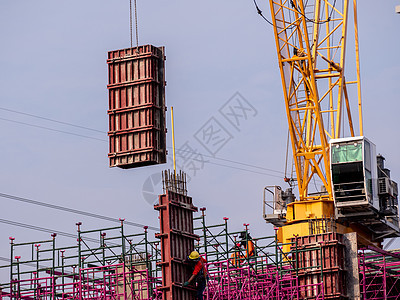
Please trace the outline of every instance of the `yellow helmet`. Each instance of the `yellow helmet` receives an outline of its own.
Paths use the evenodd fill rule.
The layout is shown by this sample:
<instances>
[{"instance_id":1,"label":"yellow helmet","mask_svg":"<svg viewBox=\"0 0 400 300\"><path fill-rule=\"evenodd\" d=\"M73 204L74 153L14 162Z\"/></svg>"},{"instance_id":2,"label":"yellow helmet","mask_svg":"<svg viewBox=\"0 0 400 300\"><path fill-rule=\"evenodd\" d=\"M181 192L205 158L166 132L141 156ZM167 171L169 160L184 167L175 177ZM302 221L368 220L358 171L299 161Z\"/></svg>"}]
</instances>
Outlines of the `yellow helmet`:
<instances>
[{"instance_id":1,"label":"yellow helmet","mask_svg":"<svg viewBox=\"0 0 400 300\"><path fill-rule=\"evenodd\" d=\"M194 260L198 259L200 256L198 252L196 251L192 251L190 255L189 254L189 259Z\"/></svg>"}]
</instances>

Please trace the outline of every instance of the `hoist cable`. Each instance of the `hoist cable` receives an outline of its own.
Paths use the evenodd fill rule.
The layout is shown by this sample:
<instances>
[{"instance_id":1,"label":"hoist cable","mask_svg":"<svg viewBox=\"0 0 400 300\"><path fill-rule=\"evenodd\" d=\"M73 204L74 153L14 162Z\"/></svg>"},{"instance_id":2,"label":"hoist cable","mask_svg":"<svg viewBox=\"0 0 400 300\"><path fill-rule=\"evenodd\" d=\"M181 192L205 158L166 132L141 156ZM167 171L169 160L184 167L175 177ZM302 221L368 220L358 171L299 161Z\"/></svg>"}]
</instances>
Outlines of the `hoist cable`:
<instances>
[{"instance_id":1,"label":"hoist cable","mask_svg":"<svg viewBox=\"0 0 400 300\"><path fill-rule=\"evenodd\" d=\"M137 5L137 0L134 0L135 17L136 34L136 42L137 48L139 47L139 43L138 28L138 22Z\"/></svg>"},{"instance_id":2,"label":"hoist cable","mask_svg":"<svg viewBox=\"0 0 400 300\"><path fill-rule=\"evenodd\" d=\"M132 49L133 45L133 34L132 30L133 32L132 27L132 0L130 0L130 44Z\"/></svg>"}]
</instances>

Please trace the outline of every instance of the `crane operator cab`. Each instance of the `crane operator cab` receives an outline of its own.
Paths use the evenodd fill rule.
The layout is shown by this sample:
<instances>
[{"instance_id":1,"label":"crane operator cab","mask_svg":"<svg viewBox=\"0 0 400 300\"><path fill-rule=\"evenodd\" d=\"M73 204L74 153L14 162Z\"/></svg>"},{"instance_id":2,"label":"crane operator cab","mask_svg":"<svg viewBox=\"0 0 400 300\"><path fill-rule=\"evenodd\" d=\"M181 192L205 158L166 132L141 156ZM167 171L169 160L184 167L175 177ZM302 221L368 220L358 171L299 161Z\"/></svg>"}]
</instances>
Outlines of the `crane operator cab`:
<instances>
[{"instance_id":1,"label":"crane operator cab","mask_svg":"<svg viewBox=\"0 0 400 300\"><path fill-rule=\"evenodd\" d=\"M370 228L378 235L385 235L386 237L399 235L398 198L398 192L397 183L390 179L390 170L384 167L384 157L380 155L376 157L376 146L365 137L351 137L347 138L334 139L330 141L331 172L333 195L337 218L352 221L356 221Z\"/></svg>"}]
</instances>

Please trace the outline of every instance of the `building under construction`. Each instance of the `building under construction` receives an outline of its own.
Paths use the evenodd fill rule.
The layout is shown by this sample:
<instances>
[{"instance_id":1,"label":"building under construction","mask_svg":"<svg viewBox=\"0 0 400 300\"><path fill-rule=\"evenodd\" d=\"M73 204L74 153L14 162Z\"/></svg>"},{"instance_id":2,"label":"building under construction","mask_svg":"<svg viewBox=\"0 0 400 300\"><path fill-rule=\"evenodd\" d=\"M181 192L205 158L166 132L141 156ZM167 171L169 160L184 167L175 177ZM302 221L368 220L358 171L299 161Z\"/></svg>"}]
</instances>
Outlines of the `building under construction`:
<instances>
[{"instance_id":1,"label":"building under construction","mask_svg":"<svg viewBox=\"0 0 400 300\"><path fill-rule=\"evenodd\" d=\"M284 178L290 187L285 190L278 186L268 186L264 188L263 218L274 227L274 236L251 237L251 224L243 224L243 229L235 232L229 230L229 218L221 218L221 224L207 224L205 207L198 209L187 191L185 172L163 171L163 192L154 208L159 214L159 232L152 237L145 226L140 234L128 232L121 218L119 227L88 229L81 223L77 223L76 244L59 247L56 233L46 241L21 242L10 237L10 264L0 268L10 278L0 286L0 299L135 299L190 300L196 297L196 285L185 283L193 272L187 256L195 249L206 259L207 287L203 295L207 299L279 300L302 299L400 299L400 251L382 249L384 239L400 237L397 182L393 181L381 155L377 155L375 145L363 134L357 17L357 1L304 0L270 0L271 14L288 124L296 178ZM107 61L109 73L109 166L124 169L166 163L166 138L164 48L147 45L109 51ZM352 42L354 47L355 68L352 79L344 77L346 49ZM357 126L352 115L352 105L360 118ZM347 32L351 20L354 24L350 42ZM255 0L258 14L264 17ZM255 249L249 250L249 242Z\"/></svg>"},{"instance_id":2,"label":"building under construction","mask_svg":"<svg viewBox=\"0 0 400 300\"><path fill-rule=\"evenodd\" d=\"M251 225L243 223L243 230L236 232L229 231L229 218L222 218L220 224L207 224L206 208L197 209L188 195L184 173L175 176L166 172L164 176L164 193L159 196L159 202L154 208L159 212L160 232L154 236L149 235L146 227L139 233L128 232L122 219L120 226L98 229L85 229L83 224L77 223L77 243L66 247L57 247L58 238L55 233L47 241L19 242L10 237L11 264L0 268L2 272L9 272L9 282L1 284L0 299L194 299L194 286L183 287L183 282L191 275L191 269L187 261L187 255L195 248L207 259L207 268L209 276L205 299L350 299L398 299L400 295L400 251L386 251L371 246L358 248L356 233L340 234L321 226L315 234L307 236L294 236L289 244L279 243L277 236L251 237L248 233ZM254 242L255 250L251 256L242 248L237 246L241 235ZM289 252L284 251L285 246L290 248Z\"/></svg>"}]
</instances>

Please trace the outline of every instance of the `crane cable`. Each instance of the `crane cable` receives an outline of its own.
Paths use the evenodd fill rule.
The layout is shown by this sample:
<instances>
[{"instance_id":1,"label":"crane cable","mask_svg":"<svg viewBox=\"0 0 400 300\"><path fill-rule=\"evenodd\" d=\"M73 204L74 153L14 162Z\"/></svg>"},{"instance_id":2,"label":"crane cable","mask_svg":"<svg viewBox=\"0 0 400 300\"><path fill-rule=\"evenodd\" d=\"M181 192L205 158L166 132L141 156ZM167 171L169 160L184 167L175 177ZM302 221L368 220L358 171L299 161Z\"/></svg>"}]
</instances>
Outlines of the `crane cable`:
<instances>
[{"instance_id":1,"label":"crane cable","mask_svg":"<svg viewBox=\"0 0 400 300\"><path fill-rule=\"evenodd\" d=\"M317 21L310 19L304 14L300 11L298 9L293 0L290 0L290 3L292 7L293 8L309 22L316 24L323 24L331 21L332 15L336 5L336 1L338 0L334 0L334 4L332 6L331 12L327 19L322 21Z\"/></svg>"},{"instance_id":2,"label":"crane cable","mask_svg":"<svg viewBox=\"0 0 400 300\"><path fill-rule=\"evenodd\" d=\"M133 40L132 25L132 0L130 0L130 43L132 49L133 46Z\"/></svg>"},{"instance_id":3,"label":"crane cable","mask_svg":"<svg viewBox=\"0 0 400 300\"><path fill-rule=\"evenodd\" d=\"M134 5L135 23L136 42L136 46L138 49L139 45L138 28L137 4L137 0L134 0ZM133 28L132 9L132 0L130 0L130 31L131 49L133 46Z\"/></svg>"},{"instance_id":4,"label":"crane cable","mask_svg":"<svg viewBox=\"0 0 400 300\"><path fill-rule=\"evenodd\" d=\"M138 23L137 8L137 0L134 0L135 12L135 18L136 34L136 40L137 48L139 47L139 43L138 28Z\"/></svg>"},{"instance_id":5,"label":"crane cable","mask_svg":"<svg viewBox=\"0 0 400 300\"><path fill-rule=\"evenodd\" d=\"M288 158L289 146L289 142L290 130L288 129L287 141L286 146L286 151L285 166L285 170L284 174L285 178L287 178L287 174Z\"/></svg>"}]
</instances>

